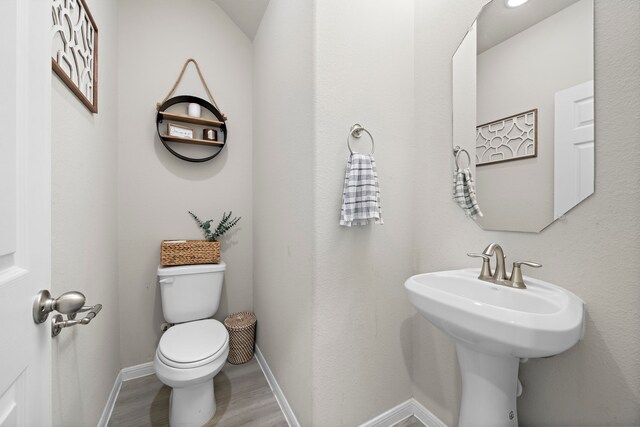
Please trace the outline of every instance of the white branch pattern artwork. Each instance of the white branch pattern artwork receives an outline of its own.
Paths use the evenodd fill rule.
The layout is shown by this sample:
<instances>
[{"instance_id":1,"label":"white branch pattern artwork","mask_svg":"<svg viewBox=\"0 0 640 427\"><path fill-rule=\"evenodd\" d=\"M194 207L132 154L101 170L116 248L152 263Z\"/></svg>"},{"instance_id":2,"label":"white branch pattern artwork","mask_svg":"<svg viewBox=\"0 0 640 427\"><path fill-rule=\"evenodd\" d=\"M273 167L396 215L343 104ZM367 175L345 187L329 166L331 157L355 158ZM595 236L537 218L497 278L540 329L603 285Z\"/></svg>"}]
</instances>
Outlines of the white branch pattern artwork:
<instances>
[{"instance_id":1,"label":"white branch pattern artwork","mask_svg":"<svg viewBox=\"0 0 640 427\"><path fill-rule=\"evenodd\" d=\"M52 22L52 68L86 106L93 112L97 112L97 59L98 31L95 23L86 5L84 0L51 0Z\"/></svg>"},{"instance_id":2,"label":"white branch pattern artwork","mask_svg":"<svg viewBox=\"0 0 640 427\"><path fill-rule=\"evenodd\" d=\"M476 127L476 166L533 157L537 157L537 109L529 111Z\"/></svg>"}]
</instances>

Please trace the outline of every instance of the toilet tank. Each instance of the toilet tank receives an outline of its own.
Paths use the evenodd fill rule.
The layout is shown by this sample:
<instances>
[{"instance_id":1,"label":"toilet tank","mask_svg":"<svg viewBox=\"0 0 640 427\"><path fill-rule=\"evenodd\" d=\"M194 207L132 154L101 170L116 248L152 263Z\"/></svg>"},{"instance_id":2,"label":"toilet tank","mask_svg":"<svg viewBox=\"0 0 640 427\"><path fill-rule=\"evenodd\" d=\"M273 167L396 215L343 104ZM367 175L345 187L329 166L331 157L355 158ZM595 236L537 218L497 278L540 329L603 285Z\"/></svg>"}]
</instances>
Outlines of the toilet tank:
<instances>
[{"instance_id":1,"label":"toilet tank","mask_svg":"<svg viewBox=\"0 0 640 427\"><path fill-rule=\"evenodd\" d=\"M219 307L222 291L224 273L226 265L223 261L218 264L208 264L168 267L159 267L157 271L159 285L161 291L162 309L165 320L170 323L179 323L208 318L215 314Z\"/></svg>"}]
</instances>

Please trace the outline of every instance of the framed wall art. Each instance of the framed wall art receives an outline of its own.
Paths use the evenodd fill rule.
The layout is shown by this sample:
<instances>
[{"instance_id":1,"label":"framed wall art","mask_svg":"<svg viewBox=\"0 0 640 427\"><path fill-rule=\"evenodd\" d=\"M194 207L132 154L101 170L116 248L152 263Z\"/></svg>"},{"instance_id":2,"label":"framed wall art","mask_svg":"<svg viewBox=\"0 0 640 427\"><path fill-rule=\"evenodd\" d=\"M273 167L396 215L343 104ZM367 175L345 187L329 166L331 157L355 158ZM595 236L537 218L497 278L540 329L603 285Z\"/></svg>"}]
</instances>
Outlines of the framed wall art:
<instances>
[{"instance_id":1,"label":"framed wall art","mask_svg":"<svg viewBox=\"0 0 640 427\"><path fill-rule=\"evenodd\" d=\"M52 10L52 69L69 88L92 113L98 113L98 28L84 0L51 0Z\"/></svg>"},{"instance_id":2,"label":"framed wall art","mask_svg":"<svg viewBox=\"0 0 640 427\"><path fill-rule=\"evenodd\" d=\"M476 166L484 165L529 158L537 156L537 108L481 125L476 127Z\"/></svg>"}]
</instances>

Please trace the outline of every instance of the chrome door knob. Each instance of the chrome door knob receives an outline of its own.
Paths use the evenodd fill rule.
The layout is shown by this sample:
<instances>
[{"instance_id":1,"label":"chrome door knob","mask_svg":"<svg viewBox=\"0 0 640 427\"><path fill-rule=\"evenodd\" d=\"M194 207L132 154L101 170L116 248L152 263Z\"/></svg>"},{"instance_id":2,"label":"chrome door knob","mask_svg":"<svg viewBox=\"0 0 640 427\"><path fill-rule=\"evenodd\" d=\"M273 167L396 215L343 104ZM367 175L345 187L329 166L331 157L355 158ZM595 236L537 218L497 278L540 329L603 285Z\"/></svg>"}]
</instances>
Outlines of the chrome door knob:
<instances>
[{"instance_id":1,"label":"chrome door knob","mask_svg":"<svg viewBox=\"0 0 640 427\"><path fill-rule=\"evenodd\" d=\"M81 293L76 291L71 291L63 294L59 297L53 301L53 310L55 310L62 314L71 314L76 312L81 309L84 305L86 300L85 296Z\"/></svg>"},{"instance_id":2,"label":"chrome door knob","mask_svg":"<svg viewBox=\"0 0 640 427\"><path fill-rule=\"evenodd\" d=\"M49 313L55 310L62 314L71 314L76 313L81 310L85 303L86 299L82 293L75 291L66 292L59 297L54 299L48 290L41 290L38 294L34 303L33 310L33 316L35 323L43 323L48 317Z\"/></svg>"}]
</instances>

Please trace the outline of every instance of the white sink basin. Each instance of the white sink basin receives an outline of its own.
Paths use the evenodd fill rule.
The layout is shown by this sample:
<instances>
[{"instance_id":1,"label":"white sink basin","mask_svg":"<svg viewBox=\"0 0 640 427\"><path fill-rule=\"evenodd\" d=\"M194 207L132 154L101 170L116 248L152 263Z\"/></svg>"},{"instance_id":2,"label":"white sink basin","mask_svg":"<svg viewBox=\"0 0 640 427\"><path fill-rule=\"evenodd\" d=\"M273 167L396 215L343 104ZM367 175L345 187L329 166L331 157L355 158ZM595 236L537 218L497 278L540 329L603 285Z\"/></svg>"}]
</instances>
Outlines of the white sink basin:
<instances>
[{"instance_id":1,"label":"white sink basin","mask_svg":"<svg viewBox=\"0 0 640 427\"><path fill-rule=\"evenodd\" d=\"M558 286L534 278L524 277L528 289L515 289L478 280L479 269L467 269L415 275L404 282L411 302L421 314L450 336L480 350L523 358L552 356L567 350L577 343L583 332L583 301L572 293Z\"/></svg>"},{"instance_id":2,"label":"white sink basin","mask_svg":"<svg viewBox=\"0 0 640 427\"><path fill-rule=\"evenodd\" d=\"M562 353L576 344L583 335L584 302L572 293L556 285L525 276L526 289L517 289L478 280L479 269L465 269L414 275L405 282L410 301L423 316L455 340L463 387L458 427L514 427L518 425L516 403L518 384L517 376L520 358L546 357Z\"/></svg>"}]
</instances>

